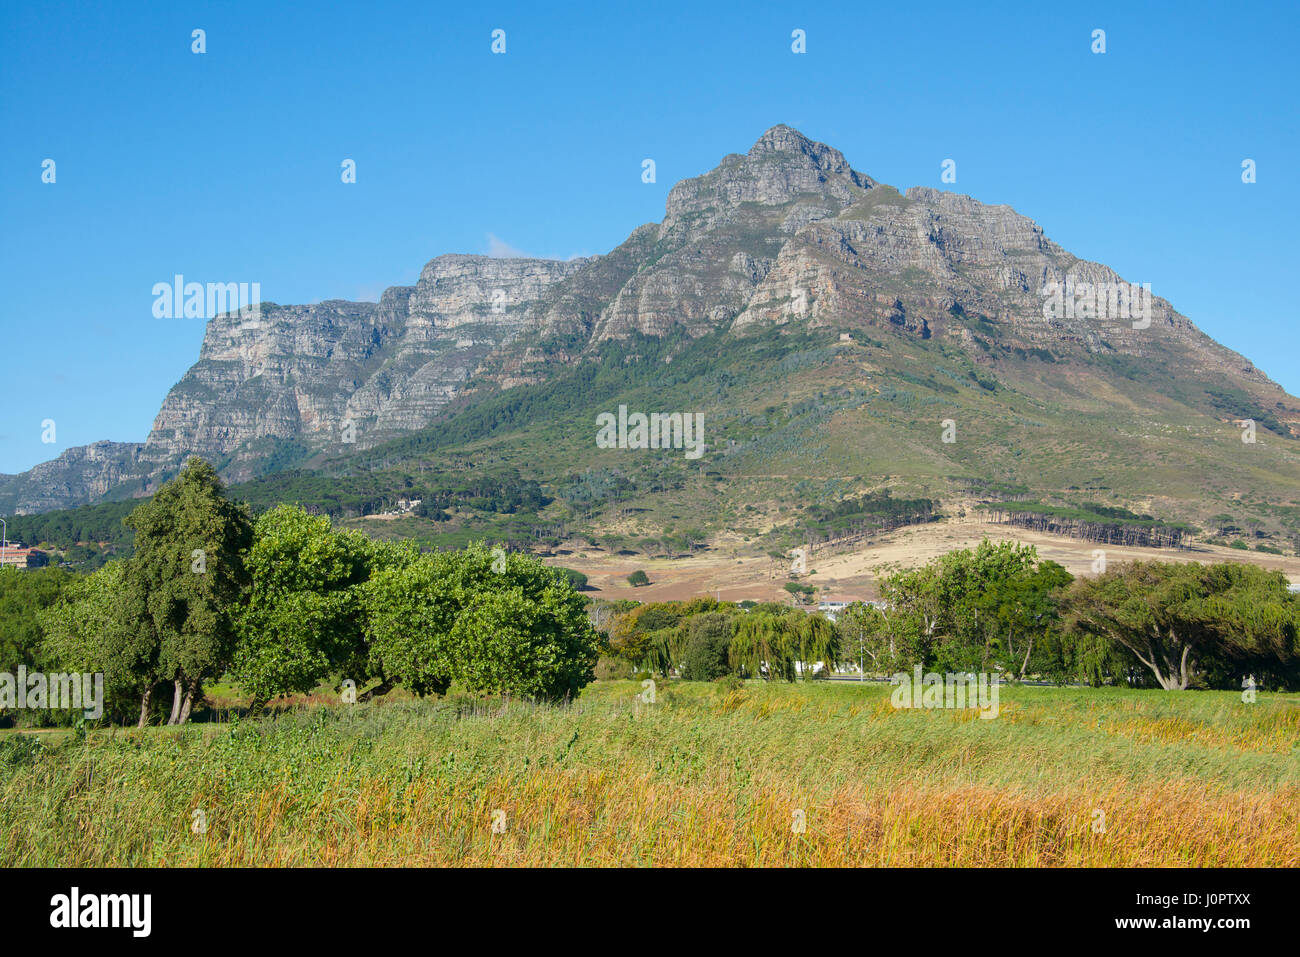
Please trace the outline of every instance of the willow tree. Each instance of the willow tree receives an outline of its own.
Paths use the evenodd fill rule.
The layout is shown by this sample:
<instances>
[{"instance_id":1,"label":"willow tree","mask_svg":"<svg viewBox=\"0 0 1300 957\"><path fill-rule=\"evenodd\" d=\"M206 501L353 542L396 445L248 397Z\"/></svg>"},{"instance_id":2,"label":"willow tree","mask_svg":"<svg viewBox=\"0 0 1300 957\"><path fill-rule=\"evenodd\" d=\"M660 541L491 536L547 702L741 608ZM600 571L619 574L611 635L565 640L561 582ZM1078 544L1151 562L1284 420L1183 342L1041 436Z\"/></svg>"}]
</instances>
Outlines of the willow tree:
<instances>
[{"instance_id":1,"label":"willow tree","mask_svg":"<svg viewBox=\"0 0 1300 957\"><path fill-rule=\"evenodd\" d=\"M820 614L804 614L800 620L792 622L793 653L800 666L800 670L805 679L811 678L816 664L822 663L828 674L840 661L840 646L839 635L833 624Z\"/></svg>"},{"instance_id":2,"label":"willow tree","mask_svg":"<svg viewBox=\"0 0 1300 957\"><path fill-rule=\"evenodd\" d=\"M792 682L796 677L795 658L796 636L790 618L784 615L754 611L743 616L737 621L729 652L729 661L733 668L741 669L746 673L767 679L782 678Z\"/></svg>"},{"instance_id":3,"label":"willow tree","mask_svg":"<svg viewBox=\"0 0 1300 957\"><path fill-rule=\"evenodd\" d=\"M1207 608L1217 639L1213 655L1207 657L1211 681L1222 686L1236 687L1240 679L1248 674L1266 680L1269 685L1293 689L1300 688L1300 597L1287 592L1287 580L1282 573L1243 563L1223 563L1206 567L1202 574L1202 581L1208 593Z\"/></svg>"},{"instance_id":4,"label":"willow tree","mask_svg":"<svg viewBox=\"0 0 1300 957\"><path fill-rule=\"evenodd\" d=\"M687 601L656 602L635 606L614 616L609 629L609 646L612 653L640 667L667 673L680 666L688 639L687 631L690 621L696 616L725 610L733 607L705 596Z\"/></svg>"},{"instance_id":5,"label":"willow tree","mask_svg":"<svg viewBox=\"0 0 1300 957\"><path fill-rule=\"evenodd\" d=\"M680 624L642 633L641 640L642 653L638 663L650 671L666 675L677 669L683 657L686 645L685 625Z\"/></svg>"}]
</instances>

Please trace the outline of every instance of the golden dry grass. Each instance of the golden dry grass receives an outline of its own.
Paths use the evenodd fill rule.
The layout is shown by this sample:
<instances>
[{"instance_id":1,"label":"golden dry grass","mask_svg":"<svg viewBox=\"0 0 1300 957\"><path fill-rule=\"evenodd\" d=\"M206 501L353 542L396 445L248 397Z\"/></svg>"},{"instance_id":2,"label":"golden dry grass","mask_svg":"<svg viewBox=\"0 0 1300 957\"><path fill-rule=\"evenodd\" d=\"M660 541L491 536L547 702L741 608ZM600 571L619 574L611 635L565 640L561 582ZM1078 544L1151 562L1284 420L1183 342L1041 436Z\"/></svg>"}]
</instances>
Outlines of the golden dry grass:
<instances>
[{"instance_id":1,"label":"golden dry grass","mask_svg":"<svg viewBox=\"0 0 1300 957\"><path fill-rule=\"evenodd\" d=\"M1300 866L1300 765L1295 697L1261 695L1253 706L1230 694L1024 688L1004 689L1001 718L982 722L973 711L894 711L882 686L748 686L741 691L674 683L654 706L637 703L631 682L594 685L569 709L448 702L379 705L351 712L318 708L241 725L107 734L92 741L88 782L85 746L72 741L4 766L0 863L81 865L852 866ZM193 831L194 810L202 810L207 833ZM497 811L504 812L504 833L492 831Z\"/></svg>"}]
</instances>

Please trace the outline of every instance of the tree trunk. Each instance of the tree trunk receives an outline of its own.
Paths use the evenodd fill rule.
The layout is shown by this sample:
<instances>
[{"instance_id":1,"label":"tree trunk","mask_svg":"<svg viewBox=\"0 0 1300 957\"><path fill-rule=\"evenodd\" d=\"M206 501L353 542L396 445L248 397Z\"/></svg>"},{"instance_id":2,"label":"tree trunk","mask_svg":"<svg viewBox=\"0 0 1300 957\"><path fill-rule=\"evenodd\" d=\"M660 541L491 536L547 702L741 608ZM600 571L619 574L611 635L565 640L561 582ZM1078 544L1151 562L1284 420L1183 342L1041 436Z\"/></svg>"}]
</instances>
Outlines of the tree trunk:
<instances>
[{"instance_id":1,"label":"tree trunk","mask_svg":"<svg viewBox=\"0 0 1300 957\"><path fill-rule=\"evenodd\" d=\"M188 683L186 689L184 699L177 724L185 724L189 718L196 693L199 688L199 682L196 680Z\"/></svg>"},{"instance_id":2,"label":"tree trunk","mask_svg":"<svg viewBox=\"0 0 1300 957\"><path fill-rule=\"evenodd\" d=\"M1180 668L1181 678L1181 682L1179 690L1185 690L1189 687L1191 678L1191 673L1194 669L1191 662L1189 655L1191 648L1190 643L1184 645Z\"/></svg>"},{"instance_id":3,"label":"tree trunk","mask_svg":"<svg viewBox=\"0 0 1300 957\"><path fill-rule=\"evenodd\" d=\"M388 693L394 687L394 683L391 679L383 678L380 683L373 688L363 693L357 698L358 702L364 702Z\"/></svg>"},{"instance_id":4,"label":"tree trunk","mask_svg":"<svg viewBox=\"0 0 1300 957\"><path fill-rule=\"evenodd\" d=\"M148 685L142 694L140 712L137 727L142 729L145 725L148 717L152 696L152 685Z\"/></svg>"},{"instance_id":5,"label":"tree trunk","mask_svg":"<svg viewBox=\"0 0 1300 957\"><path fill-rule=\"evenodd\" d=\"M1161 688L1165 690L1173 690L1172 680L1167 678L1161 671L1159 666L1155 643L1148 637L1145 644L1146 656L1139 649L1135 641L1130 641L1121 635L1112 633L1111 637L1130 650L1139 661L1154 673Z\"/></svg>"},{"instance_id":6,"label":"tree trunk","mask_svg":"<svg viewBox=\"0 0 1300 957\"><path fill-rule=\"evenodd\" d=\"M182 687L182 683L180 679L175 679L173 696L172 709L167 724L172 725L177 724L183 702L184 694Z\"/></svg>"},{"instance_id":7,"label":"tree trunk","mask_svg":"<svg viewBox=\"0 0 1300 957\"><path fill-rule=\"evenodd\" d=\"M1031 632L1028 642L1028 646L1019 675L1019 680L1023 681L1027 670L1028 662L1030 658L1034 641L1033 636Z\"/></svg>"}]
</instances>

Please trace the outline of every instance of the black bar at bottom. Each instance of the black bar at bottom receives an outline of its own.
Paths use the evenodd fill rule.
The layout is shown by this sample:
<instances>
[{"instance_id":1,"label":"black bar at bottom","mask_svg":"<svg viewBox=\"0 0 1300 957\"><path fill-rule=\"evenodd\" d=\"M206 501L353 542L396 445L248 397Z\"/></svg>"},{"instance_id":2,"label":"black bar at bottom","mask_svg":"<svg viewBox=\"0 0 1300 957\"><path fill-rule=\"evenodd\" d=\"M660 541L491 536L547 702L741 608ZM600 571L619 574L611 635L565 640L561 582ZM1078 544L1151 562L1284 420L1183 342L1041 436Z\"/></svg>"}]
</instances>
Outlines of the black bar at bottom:
<instances>
[{"instance_id":1,"label":"black bar at bottom","mask_svg":"<svg viewBox=\"0 0 1300 957\"><path fill-rule=\"evenodd\" d=\"M89 870L31 869L0 872L0 919L9 945L31 937L115 940L127 946L210 940L218 946L321 943L330 947L399 946L399 937L383 943L390 933L423 935L436 948L456 929L476 930L495 946L513 937L533 945L545 939L625 939L642 920L654 940L686 930L726 940L747 926L759 928L771 921L814 933L883 942L925 939L1016 939L1039 933L1072 940L1136 937L1182 941L1193 935L1226 944L1289 930L1295 909L1295 876L1293 871L1252 869L1035 870L589 870L403 870L397 869ZM116 927L73 927L73 923L117 923Z\"/></svg>"}]
</instances>

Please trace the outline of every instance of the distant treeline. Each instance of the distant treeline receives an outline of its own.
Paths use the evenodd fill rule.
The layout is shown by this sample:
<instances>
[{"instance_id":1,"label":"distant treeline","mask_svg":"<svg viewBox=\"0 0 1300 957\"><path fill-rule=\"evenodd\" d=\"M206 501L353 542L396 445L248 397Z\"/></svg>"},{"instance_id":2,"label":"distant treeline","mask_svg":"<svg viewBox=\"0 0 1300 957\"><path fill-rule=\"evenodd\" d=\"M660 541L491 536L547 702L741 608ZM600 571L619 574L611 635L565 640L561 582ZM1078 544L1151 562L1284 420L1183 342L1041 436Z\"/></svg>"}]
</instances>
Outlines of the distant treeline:
<instances>
[{"instance_id":1,"label":"distant treeline","mask_svg":"<svg viewBox=\"0 0 1300 957\"><path fill-rule=\"evenodd\" d=\"M930 522L937 519L936 502L928 498L896 499L886 489L839 501L832 505L815 505L808 508L801 524L804 541L815 543L839 542L888 531L903 526Z\"/></svg>"},{"instance_id":2,"label":"distant treeline","mask_svg":"<svg viewBox=\"0 0 1300 957\"><path fill-rule=\"evenodd\" d=\"M458 507L505 515L533 514L553 501L536 481L509 474L492 476L470 473L422 482L419 476L384 473L331 477L304 471L288 471L230 488L231 499L247 503L256 515L283 503L299 504L310 513L337 518L358 517L397 509L399 499L420 500L416 513L439 521L448 518L446 508ZM128 556L133 551L133 533L122 520L148 497L8 518L8 540L30 545L46 543L66 551L78 550L68 559L86 564L78 543L108 543L102 556Z\"/></svg>"},{"instance_id":3,"label":"distant treeline","mask_svg":"<svg viewBox=\"0 0 1300 957\"><path fill-rule=\"evenodd\" d=\"M979 505L981 509L987 510L994 521L1046 533L1063 535L1104 544L1146 547L1180 548L1187 535L1196 530L1186 523L1167 523L1148 515L1139 515L1121 507L1112 507L1089 503L1079 507L1049 505L1030 502Z\"/></svg>"},{"instance_id":4,"label":"distant treeline","mask_svg":"<svg viewBox=\"0 0 1300 957\"><path fill-rule=\"evenodd\" d=\"M341 477L331 477L309 472L295 471L274 475L232 488L231 497L249 504L256 514L282 503L300 504L311 513L328 515L333 518L356 517L396 509L400 499L421 500L421 512L436 518L438 510L454 506L472 507L484 511L506 514L538 510L551 502L537 482L512 475L487 476L475 473L425 481L418 476L378 473Z\"/></svg>"},{"instance_id":5,"label":"distant treeline","mask_svg":"<svg viewBox=\"0 0 1300 957\"><path fill-rule=\"evenodd\" d=\"M1244 563L1149 562L1113 563L1102 575L1074 579L1060 564L1039 558L1033 546L984 541L975 548L949 552L918 568L891 570L879 578L881 604L854 603L830 619L774 604L747 607L706 598L639 605L628 602L592 604L593 624L608 635L604 673L619 677L634 669L698 680L739 677L794 680L815 677L845 663L877 676L910 672L916 667L942 673L996 673L1002 681L1048 678L1056 682L1179 690L1209 688L1240 692L1243 705L1254 701L1257 690L1300 689L1300 596L1290 595L1284 575Z\"/></svg>"},{"instance_id":6,"label":"distant treeline","mask_svg":"<svg viewBox=\"0 0 1300 957\"><path fill-rule=\"evenodd\" d=\"M134 533L123 526L122 521L141 500L129 500L118 502L110 502L35 515L6 517L8 539L30 546L44 542L67 548L84 542L107 543L129 551Z\"/></svg>"},{"instance_id":7,"label":"distant treeline","mask_svg":"<svg viewBox=\"0 0 1300 957\"><path fill-rule=\"evenodd\" d=\"M948 476L955 488L966 493L1006 501L1020 501L1032 494L1030 488L1024 485L1003 483L976 477L962 476Z\"/></svg>"}]
</instances>

